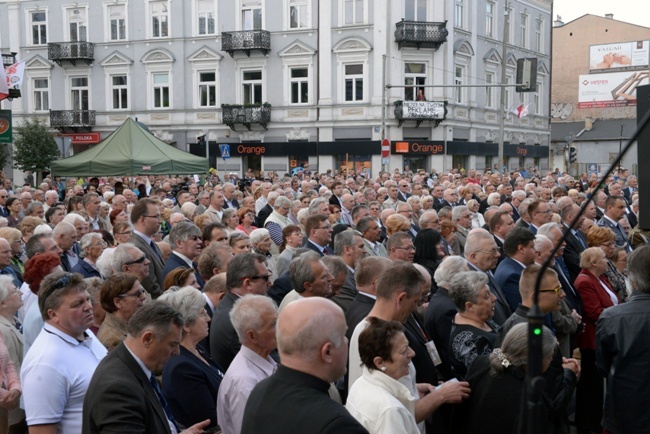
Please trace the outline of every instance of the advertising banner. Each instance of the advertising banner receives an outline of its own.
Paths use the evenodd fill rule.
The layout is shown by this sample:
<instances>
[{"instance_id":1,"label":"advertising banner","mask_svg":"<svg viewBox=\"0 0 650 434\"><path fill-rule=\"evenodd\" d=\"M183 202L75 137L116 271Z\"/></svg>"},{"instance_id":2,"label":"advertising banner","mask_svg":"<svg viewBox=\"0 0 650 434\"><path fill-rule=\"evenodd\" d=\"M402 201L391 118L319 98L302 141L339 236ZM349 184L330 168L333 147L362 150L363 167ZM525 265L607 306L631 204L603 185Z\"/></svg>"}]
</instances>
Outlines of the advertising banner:
<instances>
[{"instance_id":1,"label":"advertising banner","mask_svg":"<svg viewBox=\"0 0 650 434\"><path fill-rule=\"evenodd\" d=\"M636 89L638 86L650 84L650 70L633 72L629 71L625 72L619 72L579 75L579 91L578 108L598 108L613 107L636 106Z\"/></svg>"},{"instance_id":2,"label":"advertising banner","mask_svg":"<svg viewBox=\"0 0 650 434\"><path fill-rule=\"evenodd\" d=\"M636 41L597 45L590 46L590 71L616 70L622 70L646 68L649 64L650 60L650 41L646 40Z\"/></svg>"},{"instance_id":3,"label":"advertising banner","mask_svg":"<svg viewBox=\"0 0 650 434\"><path fill-rule=\"evenodd\" d=\"M0 143L12 143L12 114L11 110L0 110Z\"/></svg>"}]
</instances>

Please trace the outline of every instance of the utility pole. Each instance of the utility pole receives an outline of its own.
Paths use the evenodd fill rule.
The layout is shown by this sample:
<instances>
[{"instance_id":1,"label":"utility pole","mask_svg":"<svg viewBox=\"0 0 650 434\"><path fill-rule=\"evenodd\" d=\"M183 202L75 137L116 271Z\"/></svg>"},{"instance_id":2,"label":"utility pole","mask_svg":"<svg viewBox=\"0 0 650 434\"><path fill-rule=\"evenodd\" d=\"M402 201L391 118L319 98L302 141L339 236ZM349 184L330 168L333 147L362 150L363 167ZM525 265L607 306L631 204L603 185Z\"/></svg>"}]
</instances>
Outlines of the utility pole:
<instances>
[{"instance_id":1,"label":"utility pole","mask_svg":"<svg viewBox=\"0 0 650 434\"><path fill-rule=\"evenodd\" d=\"M385 53L382 57L382 110L381 139L382 145L384 140L386 137L386 106L387 102L386 93L388 90L386 83L386 74L387 60L387 56ZM388 171L390 165L386 164L382 164L383 170Z\"/></svg>"},{"instance_id":2,"label":"utility pole","mask_svg":"<svg viewBox=\"0 0 650 434\"><path fill-rule=\"evenodd\" d=\"M501 82L500 101L499 124L498 159L498 168L501 172L504 161L504 128L506 104L506 100L505 85L507 84L506 73L507 42L509 30L509 18L508 3L507 0L504 3L504 27L501 57Z\"/></svg>"}]
</instances>

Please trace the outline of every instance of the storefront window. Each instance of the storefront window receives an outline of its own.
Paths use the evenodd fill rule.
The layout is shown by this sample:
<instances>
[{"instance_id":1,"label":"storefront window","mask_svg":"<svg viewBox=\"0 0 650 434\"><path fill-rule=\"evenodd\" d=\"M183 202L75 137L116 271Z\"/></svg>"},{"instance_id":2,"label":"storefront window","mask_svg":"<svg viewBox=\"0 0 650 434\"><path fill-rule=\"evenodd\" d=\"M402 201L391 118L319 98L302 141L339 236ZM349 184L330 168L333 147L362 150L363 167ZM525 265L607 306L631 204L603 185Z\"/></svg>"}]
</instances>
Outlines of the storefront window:
<instances>
[{"instance_id":1,"label":"storefront window","mask_svg":"<svg viewBox=\"0 0 650 434\"><path fill-rule=\"evenodd\" d=\"M303 168L309 163L309 159L307 155L290 155L288 156L289 160L289 166L290 174L293 175L295 170L299 168Z\"/></svg>"},{"instance_id":2,"label":"storefront window","mask_svg":"<svg viewBox=\"0 0 650 434\"><path fill-rule=\"evenodd\" d=\"M339 173L353 173L353 171L360 172L365 172L366 174L370 174L372 165L371 162L371 155L360 155L345 154L341 155L336 155L336 165L339 169Z\"/></svg>"},{"instance_id":3,"label":"storefront window","mask_svg":"<svg viewBox=\"0 0 650 434\"><path fill-rule=\"evenodd\" d=\"M403 168L405 171L407 166L410 171L414 173L421 169L426 171L427 169L426 165L427 157L425 156L407 156L405 155L403 159Z\"/></svg>"}]
</instances>

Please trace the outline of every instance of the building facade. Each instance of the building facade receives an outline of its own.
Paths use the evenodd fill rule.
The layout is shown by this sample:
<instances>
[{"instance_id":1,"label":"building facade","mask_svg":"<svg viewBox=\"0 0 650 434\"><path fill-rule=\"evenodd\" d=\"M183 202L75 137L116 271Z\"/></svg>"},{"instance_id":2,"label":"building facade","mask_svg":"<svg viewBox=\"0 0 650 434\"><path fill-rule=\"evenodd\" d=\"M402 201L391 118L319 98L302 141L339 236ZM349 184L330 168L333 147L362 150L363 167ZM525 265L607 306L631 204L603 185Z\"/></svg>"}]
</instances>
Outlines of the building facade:
<instances>
[{"instance_id":1,"label":"building facade","mask_svg":"<svg viewBox=\"0 0 650 434\"><path fill-rule=\"evenodd\" d=\"M1 103L12 110L15 123L27 117L41 117L73 141L73 151L81 151L94 139L106 137L128 117L136 117L158 137L178 148L211 157L211 166L230 171L259 170L285 172L309 163L312 170L351 168L376 173L382 166L380 141L384 137L390 141L393 153L387 161L389 169L417 168L445 170L458 166L484 169L496 164L499 123L500 87L432 87L436 86L498 84L501 80L501 62L506 62L506 82L515 84L517 58L537 57L537 92L517 93L512 87L505 89L506 107L528 106L528 117L506 116L504 142L509 169L536 164L548 168L551 23L551 1L510 1L507 52L502 56L505 1L477 0L109 0L88 2L0 0L0 48L17 52L17 59L27 61L21 99ZM230 144L230 158L222 161L218 144Z\"/></svg>"},{"instance_id":2,"label":"building facade","mask_svg":"<svg viewBox=\"0 0 650 434\"><path fill-rule=\"evenodd\" d=\"M650 83L650 28L615 20L612 14L604 17L587 14L568 23L557 20L553 28L553 55L551 103L552 141L552 165L563 170L568 166L569 170L575 173L591 172L604 173L618 156L621 148L636 130L636 98L635 87ZM638 175L637 147L633 147L623 160L622 165L633 173ZM566 160L568 147L574 147L577 152L577 162L571 166Z\"/></svg>"}]
</instances>

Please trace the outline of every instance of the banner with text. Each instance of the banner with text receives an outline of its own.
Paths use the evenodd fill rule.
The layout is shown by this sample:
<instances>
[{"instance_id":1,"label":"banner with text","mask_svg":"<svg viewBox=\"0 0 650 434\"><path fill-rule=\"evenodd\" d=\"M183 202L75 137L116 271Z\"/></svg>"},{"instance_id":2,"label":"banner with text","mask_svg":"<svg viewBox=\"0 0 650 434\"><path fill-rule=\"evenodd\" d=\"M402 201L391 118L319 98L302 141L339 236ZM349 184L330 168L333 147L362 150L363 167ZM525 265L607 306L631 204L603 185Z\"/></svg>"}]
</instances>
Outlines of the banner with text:
<instances>
[{"instance_id":1,"label":"banner with text","mask_svg":"<svg viewBox=\"0 0 650 434\"><path fill-rule=\"evenodd\" d=\"M590 71L616 70L637 69L643 68L648 66L650 61L650 41L646 40L626 42L608 44L594 45L590 46Z\"/></svg>"},{"instance_id":2,"label":"banner with text","mask_svg":"<svg viewBox=\"0 0 650 434\"><path fill-rule=\"evenodd\" d=\"M613 107L636 106L636 88L639 86L650 84L650 71L646 70L645 71L629 72L619 72L579 75L579 93L578 108L598 108Z\"/></svg>"}]
</instances>

